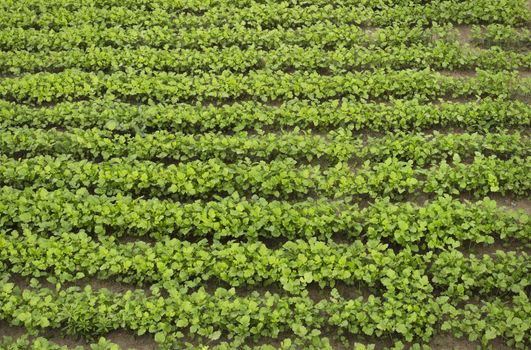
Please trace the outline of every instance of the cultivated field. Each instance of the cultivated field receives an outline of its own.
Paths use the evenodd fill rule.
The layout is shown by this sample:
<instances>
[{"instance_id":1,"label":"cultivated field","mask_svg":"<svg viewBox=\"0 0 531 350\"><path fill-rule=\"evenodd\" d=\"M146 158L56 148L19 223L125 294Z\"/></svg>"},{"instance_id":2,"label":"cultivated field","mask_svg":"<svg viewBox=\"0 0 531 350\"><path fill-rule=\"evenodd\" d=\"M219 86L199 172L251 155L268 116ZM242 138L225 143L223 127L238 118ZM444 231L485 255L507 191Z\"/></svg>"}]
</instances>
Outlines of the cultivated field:
<instances>
[{"instance_id":1,"label":"cultivated field","mask_svg":"<svg viewBox=\"0 0 531 350\"><path fill-rule=\"evenodd\" d=\"M531 349L531 9L526 0L0 0L0 350L232 349Z\"/></svg>"}]
</instances>

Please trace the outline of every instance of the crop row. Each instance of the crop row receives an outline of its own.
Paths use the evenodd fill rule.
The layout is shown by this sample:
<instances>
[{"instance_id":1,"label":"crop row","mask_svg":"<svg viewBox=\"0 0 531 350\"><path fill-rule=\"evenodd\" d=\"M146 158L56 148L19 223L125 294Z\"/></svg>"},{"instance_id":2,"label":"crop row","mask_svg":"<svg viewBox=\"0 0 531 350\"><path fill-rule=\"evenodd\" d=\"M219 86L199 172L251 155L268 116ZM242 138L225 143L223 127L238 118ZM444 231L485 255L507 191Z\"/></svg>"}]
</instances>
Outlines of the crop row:
<instances>
[{"instance_id":1,"label":"crop row","mask_svg":"<svg viewBox=\"0 0 531 350\"><path fill-rule=\"evenodd\" d=\"M77 346L71 347L65 345L61 345L55 342L42 337L31 338L26 335L17 338L7 337L0 339L0 345L9 350L85 350L87 347ZM295 350L298 348L293 340L289 338L284 338L280 343L274 345L263 342L259 345L252 345L244 344L238 348L244 350ZM186 350L231 350L235 346L229 342L224 341L213 344L209 341L207 345L202 344L198 345L189 343L179 344L179 349ZM108 340L104 337L100 337L98 341L89 342L88 347L92 350L119 350L123 349L119 345ZM312 343L307 345L307 349L324 350L335 350L327 336L319 339L312 339ZM377 345L371 344L354 342L349 344L353 350L374 350ZM404 350L405 346L402 341L396 340L392 346L379 347L383 350ZM416 350L430 350L429 346L425 344L413 343L409 349Z\"/></svg>"},{"instance_id":2,"label":"crop row","mask_svg":"<svg viewBox=\"0 0 531 350\"><path fill-rule=\"evenodd\" d=\"M233 242L208 244L206 240L195 243L173 239L168 239L152 244L141 242L118 244L113 238L94 241L84 232L66 233L48 239L26 230L22 232L0 232L0 265L12 272L31 277L46 277L48 281L55 284L74 281L89 277L114 280L141 285L172 283L189 287L196 287L211 279L224 282L232 287L277 284L290 293L298 294L304 291L310 283L317 283L321 288L334 286L339 281L351 286L361 283L369 287L382 287L394 290L394 276L405 269L416 270L430 279L434 288L440 289L452 296L467 297L490 292L519 293L530 287L531 259L526 253L505 252L500 251L493 256L467 257L457 251L443 252L432 257L431 252L422 256L405 249L397 253L377 241L355 241L347 245L321 242L315 239L290 241L275 249L269 249L264 243L239 243Z\"/></svg>"},{"instance_id":3,"label":"crop row","mask_svg":"<svg viewBox=\"0 0 531 350\"><path fill-rule=\"evenodd\" d=\"M414 168L411 162L404 162L389 158L383 163L372 163L368 161L354 171L347 162L339 162L335 166L323 169L313 165L298 165L292 158L262 162L240 161L230 164L214 159L206 161L195 161L166 166L148 161L134 161L117 158L99 163L72 160L67 157L38 156L30 159L16 160L4 156L0 156L0 184L20 188L28 186L50 189L87 187L99 194L114 195L120 193L129 193L141 196L170 196L181 197L192 196L203 197L215 194L230 194L234 192L259 194L279 198L299 198L314 194L338 198L364 195L373 198L380 196L400 197L405 194L418 192L444 194L470 193L477 197L492 193L512 194L516 196L528 196L531 184L529 178L531 164L528 157L505 160L477 155L471 164L456 162L451 166L444 161L427 169Z\"/></svg>"},{"instance_id":4,"label":"crop row","mask_svg":"<svg viewBox=\"0 0 531 350\"><path fill-rule=\"evenodd\" d=\"M69 346L60 344L42 337L30 337L24 335L18 338L6 337L0 340L0 348L10 350L86 350L86 346ZM180 344L179 349L186 350L230 350L234 348L227 342L221 342L216 344L200 345L194 345L190 343ZM281 350L296 349L291 339L287 338L279 346L275 346L268 344L263 344L254 346L246 345L239 347L244 350ZM124 349L117 344L108 340L104 337L100 337L96 343L95 339L88 344L89 349L94 350L119 350ZM311 345L321 350L333 350L327 338L315 343ZM367 345L360 343L354 343L355 350L374 350L374 344ZM403 349L403 345L402 348L391 348L399 350ZM391 350L387 348L384 350Z\"/></svg>"},{"instance_id":5,"label":"crop row","mask_svg":"<svg viewBox=\"0 0 531 350\"><path fill-rule=\"evenodd\" d=\"M531 68L531 54L506 51L495 48L485 50L471 49L456 43L448 43L439 40L429 45L414 45L406 47L368 48L361 46L324 51L317 47L284 46L271 51L262 50L253 48L243 49L237 47L223 48L208 48L201 50L178 49L174 50L164 50L145 47L134 49L117 49L110 47L98 47L83 49L74 48L66 51L31 52L23 51L0 51L0 71L15 74L23 72L57 71L74 68L90 71L99 70L110 72L122 71L126 67L142 70L168 71L180 73L204 71L220 73L226 70L237 72L246 72L250 70L264 68L271 70L326 70L335 74L356 70L385 68L392 69L421 68L430 67L434 69L504 69Z\"/></svg>"},{"instance_id":6,"label":"crop row","mask_svg":"<svg viewBox=\"0 0 531 350\"><path fill-rule=\"evenodd\" d=\"M98 99L90 101L60 103L48 108L34 108L0 100L0 126L4 128L23 126L42 128L58 127L63 128L96 128L135 133L152 132L159 130L190 133L205 132L217 130L238 132L242 130L282 128L297 126L301 128L334 129L341 127L358 130L367 129L373 131L407 131L449 127L457 127L469 130L477 130L514 127L523 127L531 125L531 107L524 102L514 101L494 100L487 98L471 102L457 103L444 101L440 103L421 103L416 100L394 100L387 103L362 103L345 98L341 100L334 100L317 103L297 99L286 101L277 107L250 101L218 106L208 105L178 104L170 105L166 104L138 105Z\"/></svg>"},{"instance_id":7,"label":"crop row","mask_svg":"<svg viewBox=\"0 0 531 350\"><path fill-rule=\"evenodd\" d=\"M42 337L28 337L27 334L17 338L8 337L0 338L0 348L10 350L86 350L87 347L92 350L117 350L126 349L115 343L106 339L105 337L101 337L97 340L91 341L87 344L75 346L61 345L60 344ZM232 344L226 341L213 343L209 340L208 345L204 344L197 345L189 343L179 344L179 349L184 350L230 350L234 348ZM293 350L298 349L290 338L285 338L280 345L263 344L257 345L245 345L238 347L243 350ZM315 339L312 343L312 348L322 350L334 350L327 337L322 339ZM374 344L353 343L354 350L375 350ZM404 344L397 341L393 347L383 349L386 350L404 350Z\"/></svg>"},{"instance_id":8,"label":"crop row","mask_svg":"<svg viewBox=\"0 0 531 350\"><path fill-rule=\"evenodd\" d=\"M361 45L383 47L416 43L429 43L435 38L450 40L455 38L455 31L451 26L424 28L420 26L412 28L399 26L380 28L370 33L357 26L318 23L313 25L296 29L277 28L273 29L248 28L242 25L234 26L223 26L208 28L193 28L181 30L157 26L146 28L126 28L116 27L104 28L87 24L76 27L65 27L58 31L15 28L0 30L0 50L24 50L42 52L50 50L69 50L77 47L82 49L96 46L133 47L145 46L164 49L180 48L201 49L214 46L236 46L272 49L288 45L313 46L327 47Z\"/></svg>"},{"instance_id":9,"label":"crop row","mask_svg":"<svg viewBox=\"0 0 531 350\"><path fill-rule=\"evenodd\" d=\"M481 46L490 46L494 45L509 49L513 49L521 51L527 51L531 49L531 31L526 28L515 28L508 26L497 24L493 24L485 26L472 26L471 35L472 42Z\"/></svg>"},{"instance_id":10,"label":"crop row","mask_svg":"<svg viewBox=\"0 0 531 350\"><path fill-rule=\"evenodd\" d=\"M229 0L183 0L179 1L157 0L89 0L82 2L75 0L6 0L1 4L3 8L9 8L16 5L20 8L39 9L44 9L48 10L58 7L64 7L72 11L81 8L88 6L99 8L106 8L120 6L124 6L131 9L148 10L160 10L199 13L210 10L212 8L222 9L227 7L236 8L241 8L250 7L256 4L267 3L267 0L242 0L235 3ZM333 0L290 0L289 4L309 7L314 6L323 7L327 5L332 5L333 7L354 6L366 6L378 9L392 6L414 4L423 4L439 1L437 0ZM518 1L507 1L513 7ZM523 1L519 1L522 6Z\"/></svg>"},{"instance_id":11,"label":"crop row","mask_svg":"<svg viewBox=\"0 0 531 350\"><path fill-rule=\"evenodd\" d=\"M17 338L7 337L0 339L0 347L10 350L85 350L86 346L73 346L61 345L55 342L42 337L35 337L31 338L26 335ZM243 350L293 350L298 349L290 338L284 338L280 344L273 345L269 344L251 345L245 344L239 348ZM189 343L179 344L179 349L186 350L230 350L234 348L233 344L225 341L214 344L208 341L208 345L201 344L199 345ZM91 350L119 350L124 349L118 345L108 340L104 337L100 337L97 342L95 340L90 342L88 346ZM324 337L322 339L313 339L310 349L329 350L334 350L328 338ZM356 343L352 344L355 350L374 350L376 345L372 344ZM381 348L384 350L404 350L404 343L397 341L390 347ZM421 349L418 343L413 349ZM424 350L429 349L425 346L421 348Z\"/></svg>"},{"instance_id":12,"label":"crop row","mask_svg":"<svg viewBox=\"0 0 531 350\"><path fill-rule=\"evenodd\" d=\"M0 96L5 99L21 102L57 102L66 100L102 97L141 102L162 101L175 103L190 100L201 101L213 99L221 101L229 99L239 99L243 98L266 101L280 99L305 98L316 101L347 96L365 100L371 99L416 98L427 100L448 96L457 97L485 96L500 97L517 97L531 94L531 78L518 76L517 72L498 72L478 71L474 77L458 77L445 75L428 69L420 71L415 70L360 72L348 73L341 75L327 76L316 73L300 72L288 73L265 71L254 71L244 74L225 72L218 74L204 73L198 76L190 74L180 74L161 72L138 73L132 70L105 75L101 73L92 73L75 70L67 70L57 74L49 73L28 74L20 77L0 79Z\"/></svg>"},{"instance_id":13,"label":"crop row","mask_svg":"<svg viewBox=\"0 0 531 350\"><path fill-rule=\"evenodd\" d=\"M191 243L168 238L153 245L141 242L118 244L112 239L95 242L82 232L64 234L50 238L43 238L28 231L22 233L0 234L0 245L2 249L0 256L0 265L15 273L33 277L46 277L54 284L95 276L100 279L113 279L140 285L164 282L195 288L213 277L234 287L279 283L283 289L299 295L312 282L318 283L321 287L334 286L336 282L342 281L350 285L361 283L374 287L381 278L406 268L424 271L428 258L406 252L395 254L384 245L377 242L369 242L365 245L359 241L346 245L320 242L314 239L291 241L274 250L268 248L262 243L215 243L209 246L206 241Z\"/></svg>"},{"instance_id":14,"label":"crop row","mask_svg":"<svg viewBox=\"0 0 531 350\"><path fill-rule=\"evenodd\" d=\"M230 135L215 133L190 135L165 131L158 131L148 134L118 134L110 130L90 129L69 129L65 131L22 128L0 130L0 154L12 157L32 157L40 155L69 155L78 160L106 160L117 157L122 157L141 160L183 161L215 158L225 161L247 158L269 160L287 157L302 160L320 159L328 162L349 161L361 162L368 160L379 162L391 157L406 161L412 160L415 165L423 166L436 161L456 159L471 159L477 153L507 158L512 156L525 157L530 156L531 152L527 146L530 140L528 136L521 136L518 132L512 133L507 132L480 134L476 133L448 134L405 134L401 133L389 134L379 137L353 137L351 131L344 129L338 129L325 135L321 135L296 131L278 134L270 133L253 135L243 132Z\"/></svg>"},{"instance_id":15,"label":"crop row","mask_svg":"<svg viewBox=\"0 0 531 350\"><path fill-rule=\"evenodd\" d=\"M491 0L489 5L480 0L448 0L444 1L436 1L426 4L409 4L375 9L368 5L358 5L350 7L335 7L331 4L323 6L303 6L286 2L277 2L255 3L245 7L224 6L211 8L196 16L180 12L176 14L159 9L153 11L129 8L124 6L105 8L97 8L90 6L84 6L72 11L63 7L53 8L43 14L40 9L16 8L0 10L0 27L37 28L51 28L56 29L68 26L79 26L87 23L108 26L168 26L174 28L185 28L245 24L245 26L267 28L305 26L321 22L330 22L338 24L351 24L369 26L381 26L401 24L430 24L434 22L448 22L472 24L479 23L526 24L529 20L529 13L523 10L522 1L512 0L501 4L497 1Z\"/></svg>"},{"instance_id":16,"label":"crop row","mask_svg":"<svg viewBox=\"0 0 531 350\"><path fill-rule=\"evenodd\" d=\"M213 238L217 240L227 238L237 238L253 241L260 238L308 239L312 237L322 240L329 240L336 235L348 240L363 238L386 241L416 249L456 247L466 242L493 244L496 238L518 240L525 244L529 243L531 230L529 214L498 208L495 202L487 199L470 203L462 203L449 197L439 197L420 206L409 203L391 203L387 200L378 199L368 207L362 209L356 204L321 199L315 200L311 199L294 203L283 201L268 201L262 198L244 199L234 195L215 201L198 201L190 203L181 203L155 199L136 199L126 196L111 197L91 195L83 188L73 192L66 190L48 191L42 188L35 191L30 189L18 190L4 186L0 191L0 223L4 228L27 229L45 235L61 234L73 231L85 231L95 236L139 237L146 236L159 240L169 237L182 239Z\"/></svg>"},{"instance_id":17,"label":"crop row","mask_svg":"<svg viewBox=\"0 0 531 350\"><path fill-rule=\"evenodd\" d=\"M122 27L104 27L88 24L57 29L41 29L5 28L0 30L0 49L5 51L14 50L23 50L35 52L46 52L56 50L70 50L76 48L82 49L106 46L145 49L143 48L176 49L207 49L213 47L227 47L238 46L243 48L278 49L286 45L298 45L304 47L318 46L325 49L348 47L367 46L371 48L380 47L397 47L414 44L428 44L435 41L454 42L458 39L458 31L451 25L442 26L435 24L429 28L418 26L413 27L403 26L382 27L370 32L358 26L342 24L318 23L299 28L248 28L242 24L228 25L207 28L195 27L178 29L161 26L153 26L148 28ZM500 46L504 48L521 50L529 47L529 30L494 24L485 26L473 26L471 34L472 42L485 47Z\"/></svg>"},{"instance_id":18,"label":"crop row","mask_svg":"<svg viewBox=\"0 0 531 350\"><path fill-rule=\"evenodd\" d=\"M517 293L524 292L529 289L531 282L529 277L531 274L531 258L525 253L515 255L514 252L498 251L493 256L489 255L484 255L481 257L471 256L465 257L460 251L455 250L443 252L433 259L433 264L429 269L433 277L432 282L435 285L444 285L449 287L444 293L453 297L457 296L462 297L472 292L488 293L493 291L497 291Z\"/></svg>"},{"instance_id":19,"label":"crop row","mask_svg":"<svg viewBox=\"0 0 531 350\"><path fill-rule=\"evenodd\" d=\"M0 346L2 349L13 350L85 350L85 347L81 346L70 347L66 345L60 345L57 343L42 337L31 339L26 335L15 338L7 336L0 338ZM99 341L100 344L92 343L90 345L90 350L118 350L122 349L116 344L107 341L105 338L101 337Z\"/></svg>"},{"instance_id":20,"label":"crop row","mask_svg":"<svg viewBox=\"0 0 531 350\"><path fill-rule=\"evenodd\" d=\"M379 336L386 335L403 337L409 341L416 339L428 341L439 328L457 335L466 334L471 340L480 339L485 346L495 337L503 337L509 344L523 349L527 341L525 337L530 327L529 313L525 311L529 304L528 298L523 292L512 298L512 305L508 305L502 300L496 298L478 305L471 303L459 309L449 302L450 298L444 296L434 297L422 291L422 279L418 281L413 278L405 282L418 286L415 298L401 298L399 291L384 298L370 296L364 301L362 297L345 301L335 290L331 298L315 302L306 296L288 297L267 293L260 295L256 291L245 297L235 295L235 291L219 288L212 295L201 289L190 294L186 289L173 288L168 290L169 297L162 297L158 288L152 288L150 296L142 290L129 291L122 295L103 289L94 292L89 286L83 290L76 287L53 292L45 288L27 289L23 290L4 280L0 288L0 318L14 325L23 325L30 330L38 330L44 328L62 328L66 333L96 337L115 329L129 329L139 334L149 333L154 335L155 341L168 346L184 336L185 331L189 337L217 340L221 337L233 340L235 347L247 340L256 340L266 337L278 339L280 333L290 333L310 344L312 339L320 337L322 328L329 327L337 328L339 332Z\"/></svg>"}]
</instances>

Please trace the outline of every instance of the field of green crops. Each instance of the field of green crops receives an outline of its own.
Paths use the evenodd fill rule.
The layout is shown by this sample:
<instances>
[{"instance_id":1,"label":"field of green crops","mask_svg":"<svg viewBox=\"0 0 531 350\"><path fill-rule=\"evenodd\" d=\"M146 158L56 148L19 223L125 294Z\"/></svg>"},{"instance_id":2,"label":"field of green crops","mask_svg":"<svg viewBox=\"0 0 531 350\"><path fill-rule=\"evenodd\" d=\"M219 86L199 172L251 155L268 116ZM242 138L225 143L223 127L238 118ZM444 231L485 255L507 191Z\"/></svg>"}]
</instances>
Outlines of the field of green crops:
<instances>
[{"instance_id":1,"label":"field of green crops","mask_svg":"<svg viewBox=\"0 0 531 350\"><path fill-rule=\"evenodd\" d=\"M531 349L531 1L519 0L0 0L0 350L235 349L417 349Z\"/></svg>"}]
</instances>

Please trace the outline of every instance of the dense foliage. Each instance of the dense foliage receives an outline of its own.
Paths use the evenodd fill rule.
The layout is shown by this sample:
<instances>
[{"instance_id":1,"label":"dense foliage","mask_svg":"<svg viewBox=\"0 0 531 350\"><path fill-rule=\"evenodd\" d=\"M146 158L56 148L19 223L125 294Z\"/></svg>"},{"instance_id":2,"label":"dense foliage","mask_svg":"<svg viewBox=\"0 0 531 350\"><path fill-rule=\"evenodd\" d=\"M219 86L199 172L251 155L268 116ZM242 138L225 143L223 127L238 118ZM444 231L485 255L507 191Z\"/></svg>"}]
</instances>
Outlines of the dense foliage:
<instances>
[{"instance_id":1,"label":"dense foliage","mask_svg":"<svg viewBox=\"0 0 531 350\"><path fill-rule=\"evenodd\" d=\"M531 349L531 204L531 106L531 13L528 0L0 0L0 350L116 350L130 348L113 331L142 337L155 349L352 349L356 350L387 349L512 348ZM5 333L25 335L4 338Z\"/></svg>"}]
</instances>

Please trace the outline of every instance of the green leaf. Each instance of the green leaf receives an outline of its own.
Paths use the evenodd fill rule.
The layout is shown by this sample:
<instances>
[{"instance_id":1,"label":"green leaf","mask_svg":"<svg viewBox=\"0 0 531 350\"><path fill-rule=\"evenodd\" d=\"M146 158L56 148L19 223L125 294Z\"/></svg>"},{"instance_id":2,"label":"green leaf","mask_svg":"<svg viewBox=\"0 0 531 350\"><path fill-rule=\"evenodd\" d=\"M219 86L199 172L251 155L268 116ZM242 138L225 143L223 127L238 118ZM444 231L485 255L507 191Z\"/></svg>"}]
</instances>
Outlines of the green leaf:
<instances>
[{"instance_id":1,"label":"green leaf","mask_svg":"<svg viewBox=\"0 0 531 350\"><path fill-rule=\"evenodd\" d=\"M40 319L40 326L44 328L48 327L50 324L49 320L45 317L44 317Z\"/></svg>"},{"instance_id":2,"label":"green leaf","mask_svg":"<svg viewBox=\"0 0 531 350\"><path fill-rule=\"evenodd\" d=\"M209 338L212 340L216 340L220 338L221 334L221 331L218 330L218 331L213 332L210 336Z\"/></svg>"},{"instance_id":3,"label":"green leaf","mask_svg":"<svg viewBox=\"0 0 531 350\"><path fill-rule=\"evenodd\" d=\"M176 321L176 326L182 328L182 327L186 327L188 324L188 320L184 319L180 319Z\"/></svg>"},{"instance_id":4,"label":"green leaf","mask_svg":"<svg viewBox=\"0 0 531 350\"><path fill-rule=\"evenodd\" d=\"M159 333L156 333L154 338L155 342L159 343L164 343L166 339L166 337L165 333L161 332L157 332Z\"/></svg>"},{"instance_id":5,"label":"green leaf","mask_svg":"<svg viewBox=\"0 0 531 350\"><path fill-rule=\"evenodd\" d=\"M113 130L115 130L117 128L118 124L115 120L110 120L105 124L105 128L112 131Z\"/></svg>"},{"instance_id":6,"label":"green leaf","mask_svg":"<svg viewBox=\"0 0 531 350\"><path fill-rule=\"evenodd\" d=\"M313 280L313 276L312 272L307 272L305 273L304 273L303 277L303 281L306 283L311 283Z\"/></svg>"},{"instance_id":7,"label":"green leaf","mask_svg":"<svg viewBox=\"0 0 531 350\"><path fill-rule=\"evenodd\" d=\"M397 324L395 328L396 328L396 331L402 334L406 334L407 333L407 329L405 325L406 324L400 323L398 324Z\"/></svg>"},{"instance_id":8,"label":"green leaf","mask_svg":"<svg viewBox=\"0 0 531 350\"><path fill-rule=\"evenodd\" d=\"M486 340L491 340L496 338L497 336L497 332L495 328L490 327L487 331L486 331L484 336Z\"/></svg>"},{"instance_id":9,"label":"green leaf","mask_svg":"<svg viewBox=\"0 0 531 350\"><path fill-rule=\"evenodd\" d=\"M20 321L24 322L28 320L31 320L31 313L27 312L22 312L17 315L17 317Z\"/></svg>"},{"instance_id":10,"label":"green leaf","mask_svg":"<svg viewBox=\"0 0 531 350\"><path fill-rule=\"evenodd\" d=\"M25 223L30 222L32 217L30 213L26 212L19 215L19 219L20 221Z\"/></svg>"}]
</instances>

